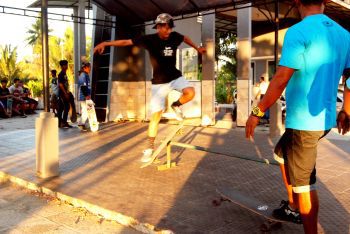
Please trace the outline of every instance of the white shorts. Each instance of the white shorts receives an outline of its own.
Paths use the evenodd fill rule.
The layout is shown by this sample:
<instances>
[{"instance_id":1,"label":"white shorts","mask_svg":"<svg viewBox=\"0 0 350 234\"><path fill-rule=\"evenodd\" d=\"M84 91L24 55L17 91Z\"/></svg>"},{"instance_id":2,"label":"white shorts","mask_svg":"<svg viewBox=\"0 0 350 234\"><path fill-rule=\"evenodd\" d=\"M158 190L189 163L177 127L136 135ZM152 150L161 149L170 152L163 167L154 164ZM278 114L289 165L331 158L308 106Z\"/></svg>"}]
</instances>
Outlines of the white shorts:
<instances>
[{"instance_id":1,"label":"white shorts","mask_svg":"<svg viewBox=\"0 0 350 234\"><path fill-rule=\"evenodd\" d=\"M168 95L172 90L176 90L180 92L184 89L190 87L192 87L188 81L182 76L168 83L160 84L152 84L151 93L150 110L151 114L161 111L164 111L166 107L166 100Z\"/></svg>"}]
</instances>

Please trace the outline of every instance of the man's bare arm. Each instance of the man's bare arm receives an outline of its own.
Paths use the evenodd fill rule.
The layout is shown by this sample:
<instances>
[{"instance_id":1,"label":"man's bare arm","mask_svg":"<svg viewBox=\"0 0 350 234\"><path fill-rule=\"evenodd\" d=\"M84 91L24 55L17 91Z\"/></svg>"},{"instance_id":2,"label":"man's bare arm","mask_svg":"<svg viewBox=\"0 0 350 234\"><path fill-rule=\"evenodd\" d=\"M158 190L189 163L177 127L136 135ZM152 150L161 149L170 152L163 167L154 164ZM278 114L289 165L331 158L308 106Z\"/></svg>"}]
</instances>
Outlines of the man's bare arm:
<instances>
[{"instance_id":1,"label":"man's bare arm","mask_svg":"<svg viewBox=\"0 0 350 234\"><path fill-rule=\"evenodd\" d=\"M266 92L266 93L261 101L258 105L261 111L265 112L268 108L274 104L280 97L282 93L286 87L295 70L291 68L281 66L279 67L278 67L277 71L273 77Z\"/></svg>"},{"instance_id":2,"label":"man's bare arm","mask_svg":"<svg viewBox=\"0 0 350 234\"><path fill-rule=\"evenodd\" d=\"M133 43L131 39L125 39L127 40L122 40L106 41L99 44L94 48L94 53L99 52L97 53L102 54L106 46L111 46L120 47L129 46L133 45Z\"/></svg>"},{"instance_id":3,"label":"man's bare arm","mask_svg":"<svg viewBox=\"0 0 350 234\"><path fill-rule=\"evenodd\" d=\"M261 111L265 112L267 109L279 99L283 91L287 85L294 72L294 69L286 67L280 66L277 70L273 78L270 83L265 95L261 101L258 105ZM254 137L254 129L255 129L259 122L259 118L255 116L251 115L250 115L246 123L246 127L245 130L246 134L246 138Z\"/></svg>"},{"instance_id":4,"label":"man's bare arm","mask_svg":"<svg viewBox=\"0 0 350 234\"><path fill-rule=\"evenodd\" d=\"M184 42L198 51L198 53L202 54L206 52L206 49L202 47L197 47L195 44L189 37L185 36L184 37Z\"/></svg>"}]
</instances>

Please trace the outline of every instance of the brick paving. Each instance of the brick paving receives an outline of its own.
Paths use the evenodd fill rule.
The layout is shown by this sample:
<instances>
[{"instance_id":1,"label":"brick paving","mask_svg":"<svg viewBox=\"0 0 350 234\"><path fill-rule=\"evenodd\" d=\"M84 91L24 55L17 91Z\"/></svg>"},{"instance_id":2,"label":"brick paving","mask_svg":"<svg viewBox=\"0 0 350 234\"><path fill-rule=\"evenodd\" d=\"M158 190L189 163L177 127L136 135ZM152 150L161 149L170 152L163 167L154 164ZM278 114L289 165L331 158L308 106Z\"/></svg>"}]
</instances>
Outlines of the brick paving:
<instances>
[{"instance_id":1,"label":"brick paving","mask_svg":"<svg viewBox=\"0 0 350 234\"><path fill-rule=\"evenodd\" d=\"M212 200L218 198L215 190L218 185L231 186L274 206L286 197L278 167L235 158L234 156L241 156L253 159L272 159L273 146L277 139L270 139L265 128L258 129L254 143L244 139L244 128L225 129L185 126L183 135L177 137L178 141L210 148L223 154L216 154L173 147L173 159L178 163L177 167L164 171L158 171L154 165L140 170L140 154L143 149L147 128L147 123L128 122L121 124L107 124L97 133L81 132L76 128L60 131L60 177L48 180L41 180L35 176L34 129L29 127L0 131L0 171L34 182L51 189L86 201L137 219L139 222L152 224L157 228L171 230L177 233L260 233L259 228L264 219L232 204L223 204L219 207L212 207ZM320 145L317 163L318 184L320 201L320 233L349 233L350 187L350 136L340 136L332 131ZM302 226L287 223L273 233L302 233ZM160 124L158 144L175 125ZM164 152L160 159L165 162ZM4 123L0 119L0 126Z\"/></svg>"}]
</instances>

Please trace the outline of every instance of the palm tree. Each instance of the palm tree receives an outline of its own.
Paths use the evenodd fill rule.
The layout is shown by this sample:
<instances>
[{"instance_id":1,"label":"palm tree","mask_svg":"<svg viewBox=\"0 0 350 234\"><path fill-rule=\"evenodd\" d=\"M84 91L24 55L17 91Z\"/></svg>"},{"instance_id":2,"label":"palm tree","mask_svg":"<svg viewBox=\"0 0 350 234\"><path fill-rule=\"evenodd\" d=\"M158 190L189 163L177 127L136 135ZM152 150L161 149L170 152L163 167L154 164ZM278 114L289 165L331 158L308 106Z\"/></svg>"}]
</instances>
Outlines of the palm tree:
<instances>
[{"instance_id":1,"label":"palm tree","mask_svg":"<svg viewBox=\"0 0 350 234\"><path fill-rule=\"evenodd\" d=\"M20 76L21 74L21 70L18 64L17 63L17 47L13 48L12 50L10 45L5 45L5 47L0 46L0 76L6 77L7 78L11 81L15 78Z\"/></svg>"},{"instance_id":2,"label":"palm tree","mask_svg":"<svg viewBox=\"0 0 350 234\"><path fill-rule=\"evenodd\" d=\"M41 18L37 18L34 24L32 24L30 30L29 28L27 32L26 33L30 35L25 39L28 45L32 46L34 54L41 54L42 42L42 35L41 22ZM48 29L49 34L51 31L52 33L52 29Z\"/></svg>"}]
</instances>

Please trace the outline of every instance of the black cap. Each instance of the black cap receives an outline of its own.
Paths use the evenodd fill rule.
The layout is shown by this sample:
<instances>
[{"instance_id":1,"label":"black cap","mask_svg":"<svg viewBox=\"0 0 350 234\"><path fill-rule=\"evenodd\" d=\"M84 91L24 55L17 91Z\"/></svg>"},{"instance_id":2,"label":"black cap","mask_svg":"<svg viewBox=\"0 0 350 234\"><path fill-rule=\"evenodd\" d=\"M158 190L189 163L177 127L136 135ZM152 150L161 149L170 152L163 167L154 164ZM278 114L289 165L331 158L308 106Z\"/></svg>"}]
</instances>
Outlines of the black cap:
<instances>
[{"instance_id":1,"label":"black cap","mask_svg":"<svg viewBox=\"0 0 350 234\"><path fill-rule=\"evenodd\" d=\"M155 21L155 26L152 28L156 29L157 25L160 24L168 24L170 28L171 28L175 27L173 19L171 15L167 13L162 13L158 15Z\"/></svg>"},{"instance_id":2,"label":"black cap","mask_svg":"<svg viewBox=\"0 0 350 234\"><path fill-rule=\"evenodd\" d=\"M68 65L68 61L66 60L60 60L59 62L60 66Z\"/></svg>"}]
</instances>

